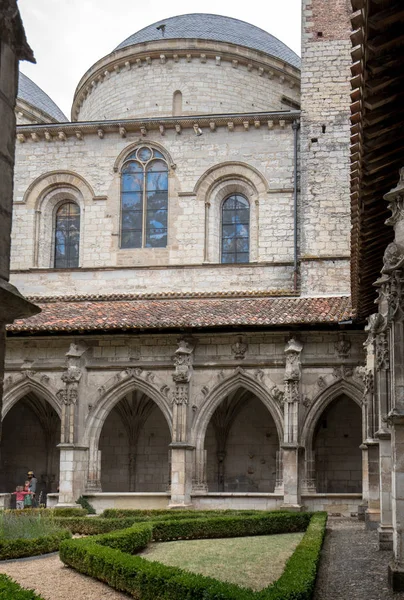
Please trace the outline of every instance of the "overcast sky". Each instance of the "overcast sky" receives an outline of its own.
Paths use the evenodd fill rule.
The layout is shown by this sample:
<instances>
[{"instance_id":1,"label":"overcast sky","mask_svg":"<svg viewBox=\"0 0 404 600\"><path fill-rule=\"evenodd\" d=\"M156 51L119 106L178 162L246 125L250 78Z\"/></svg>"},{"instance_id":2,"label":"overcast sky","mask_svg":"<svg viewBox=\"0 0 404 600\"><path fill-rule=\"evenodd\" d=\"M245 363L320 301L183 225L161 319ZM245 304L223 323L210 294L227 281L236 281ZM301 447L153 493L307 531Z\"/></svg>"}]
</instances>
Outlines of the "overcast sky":
<instances>
[{"instance_id":1,"label":"overcast sky","mask_svg":"<svg viewBox=\"0 0 404 600\"><path fill-rule=\"evenodd\" d=\"M18 0L28 41L34 52L37 62L36 66L26 62L21 63L20 69L43 89L58 105L69 119L74 90L84 72L99 59L109 53L122 41L138 30L155 22L172 16L196 12L218 14L241 19L262 28L280 39L300 55L300 10L301 0L223 0L195 0L191 2L182 0L137 2L133 0Z\"/></svg>"}]
</instances>

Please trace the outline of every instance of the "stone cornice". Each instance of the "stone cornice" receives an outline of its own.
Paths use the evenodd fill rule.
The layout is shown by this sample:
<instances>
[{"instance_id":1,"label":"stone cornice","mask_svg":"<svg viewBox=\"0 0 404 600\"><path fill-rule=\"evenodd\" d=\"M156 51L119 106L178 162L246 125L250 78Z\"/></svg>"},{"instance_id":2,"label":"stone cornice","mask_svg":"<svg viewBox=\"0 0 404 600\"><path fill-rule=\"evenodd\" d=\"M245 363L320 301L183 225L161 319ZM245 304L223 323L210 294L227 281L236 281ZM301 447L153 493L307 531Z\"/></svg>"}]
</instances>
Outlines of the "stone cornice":
<instances>
[{"instance_id":1,"label":"stone cornice","mask_svg":"<svg viewBox=\"0 0 404 600\"><path fill-rule=\"evenodd\" d=\"M188 61L197 60L204 63L208 62L217 65L222 61L231 63L236 68L242 66L262 77L272 78L276 77L288 83L291 88L300 86L300 70L288 63L278 58L256 50L226 42L222 42L197 39L161 39L161 40L142 43L117 50L97 61L82 77L75 91L72 109L72 120L76 120L79 115L80 108L87 97L102 82L113 74L118 74L122 70L128 70L154 64L153 61L158 61L161 65L170 62L177 62L182 59Z\"/></svg>"},{"instance_id":2,"label":"stone cornice","mask_svg":"<svg viewBox=\"0 0 404 600\"><path fill-rule=\"evenodd\" d=\"M159 132L160 136L164 136L167 130L173 130L178 136L186 129L194 129L195 125L204 132L215 132L218 127L224 127L232 131L237 127L241 130L247 132L251 129L258 129L262 127L270 130L276 126L283 128L300 118L300 111L270 111L255 113L239 113L208 115L193 115L177 117L161 117L95 121L24 125L17 126L17 140L22 143L28 140L37 141L41 138L49 142L54 141L64 142L69 137L74 137L81 141L86 134L96 134L102 140L106 134L112 133L117 134L124 138L130 132L138 133L141 137L146 138L149 131Z\"/></svg>"}]
</instances>

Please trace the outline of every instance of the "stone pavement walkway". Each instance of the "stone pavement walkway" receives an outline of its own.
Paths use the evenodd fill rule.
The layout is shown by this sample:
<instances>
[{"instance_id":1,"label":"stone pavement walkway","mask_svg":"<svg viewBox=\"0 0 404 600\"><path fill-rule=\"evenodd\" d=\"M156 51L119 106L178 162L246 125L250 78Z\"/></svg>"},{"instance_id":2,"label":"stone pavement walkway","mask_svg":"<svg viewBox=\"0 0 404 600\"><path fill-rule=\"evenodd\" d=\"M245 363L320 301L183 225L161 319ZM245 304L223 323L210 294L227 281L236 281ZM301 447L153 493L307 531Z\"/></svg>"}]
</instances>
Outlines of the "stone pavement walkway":
<instances>
[{"instance_id":1,"label":"stone pavement walkway","mask_svg":"<svg viewBox=\"0 0 404 600\"><path fill-rule=\"evenodd\" d=\"M364 523L354 519L330 517L327 524L327 530L315 591L314 600L404 600L404 593L393 593L387 584L387 569L391 556L391 552L378 550L376 531L369 532L365 528Z\"/></svg>"}]
</instances>

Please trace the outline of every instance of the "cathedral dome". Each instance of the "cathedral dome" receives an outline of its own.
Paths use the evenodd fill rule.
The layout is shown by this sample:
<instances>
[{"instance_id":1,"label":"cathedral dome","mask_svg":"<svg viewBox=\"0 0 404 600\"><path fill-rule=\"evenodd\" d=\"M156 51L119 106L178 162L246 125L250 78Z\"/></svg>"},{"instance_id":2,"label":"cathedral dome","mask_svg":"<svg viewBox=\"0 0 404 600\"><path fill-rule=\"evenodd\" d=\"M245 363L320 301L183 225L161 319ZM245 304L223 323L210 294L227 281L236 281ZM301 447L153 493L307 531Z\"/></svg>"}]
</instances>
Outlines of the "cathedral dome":
<instances>
[{"instance_id":1,"label":"cathedral dome","mask_svg":"<svg viewBox=\"0 0 404 600\"><path fill-rule=\"evenodd\" d=\"M163 39L203 39L231 43L257 50L280 59L300 69L300 58L291 49L278 39L262 29L243 21L229 17L211 14L194 13L176 16L153 23L130 36L117 46L116 50L144 42L154 41Z\"/></svg>"},{"instance_id":2,"label":"cathedral dome","mask_svg":"<svg viewBox=\"0 0 404 600\"><path fill-rule=\"evenodd\" d=\"M19 80L16 111L18 124L57 122L67 122L68 118L64 114L51 98L36 84L27 76L20 72L19 75Z\"/></svg>"},{"instance_id":3,"label":"cathedral dome","mask_svg":"<svg viewBox=\"0 0 404 600\"><path fill-rule=\"evenodd\" d=\"M279 40L258 27L233 18L207 14L187 14L164 19L146 27L126 39L109 54L93 65L82 78L77 87L72 108L72 120L87 121L117 120L135 118L224 114L288 110L299 106L300 88L300 58Z\"/></svg>"}]
</instances>

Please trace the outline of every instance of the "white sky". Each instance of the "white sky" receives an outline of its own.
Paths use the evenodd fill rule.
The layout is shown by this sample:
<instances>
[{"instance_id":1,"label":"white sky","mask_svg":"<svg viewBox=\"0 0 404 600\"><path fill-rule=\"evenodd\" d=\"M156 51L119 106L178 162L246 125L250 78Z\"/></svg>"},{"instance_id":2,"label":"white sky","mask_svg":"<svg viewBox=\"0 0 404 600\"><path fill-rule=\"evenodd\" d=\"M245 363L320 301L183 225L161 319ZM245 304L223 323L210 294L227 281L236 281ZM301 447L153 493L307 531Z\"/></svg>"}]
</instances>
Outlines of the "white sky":
<instances>
[{"instance_id":1,"label":"white sky","mask_svg":"<svg viewBox=\"0 0 404 600\"><path fill-rule=\"evenodd\" d=\"M155 0L143 4L134 0L18 0L28 41L34 52L37 62L36 66L23 61L20 66L21 70L43 89L56 103L69 119L74 90L84 72L99 59L109 53L122 41L138 30L155 22L172 16L196 12L218 14L243 20L262 28L280 39L300 55L300 30L301 0L220 0L195 0L191 2L183 0L173 0L166 2Z\"/></svg>"}]
</instances>

